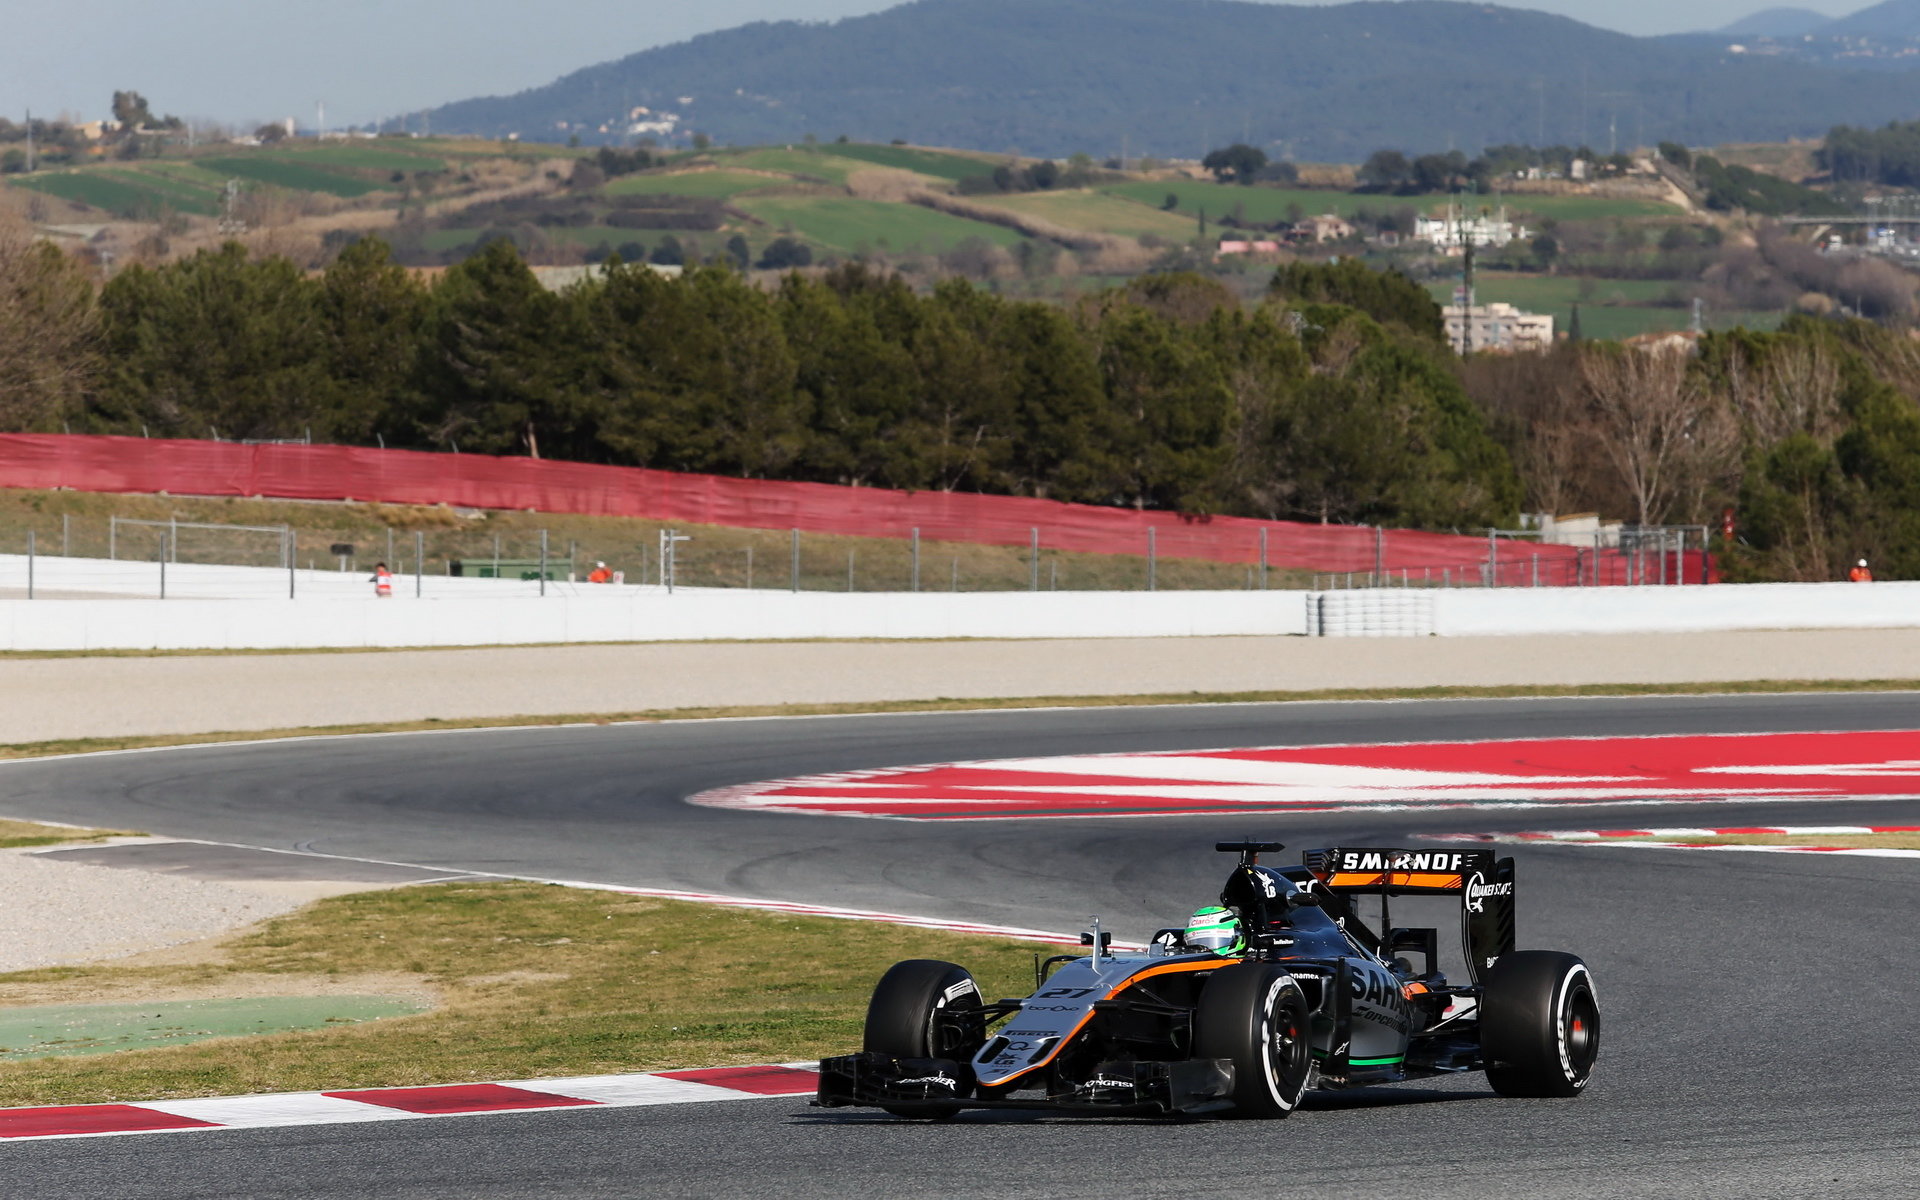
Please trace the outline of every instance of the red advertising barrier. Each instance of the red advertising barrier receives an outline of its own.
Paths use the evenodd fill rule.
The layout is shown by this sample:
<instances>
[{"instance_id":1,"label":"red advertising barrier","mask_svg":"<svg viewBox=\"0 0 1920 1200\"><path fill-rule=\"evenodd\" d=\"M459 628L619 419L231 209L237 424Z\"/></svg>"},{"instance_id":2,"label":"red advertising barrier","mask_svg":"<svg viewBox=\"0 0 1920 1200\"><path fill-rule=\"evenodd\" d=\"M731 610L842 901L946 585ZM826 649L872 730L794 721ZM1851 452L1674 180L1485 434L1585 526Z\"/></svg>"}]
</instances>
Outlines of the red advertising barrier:
<instances>
[{"instance_id":1,"label":"red advertising barrier","mask_svg":"<svg viewBox=\"0 0 1920 1200\"><path fill-rule=\"evenodd\" d=\"M1013 497L754 480L546 460L320 445L253 445L225 442L74 435L0 434L0 487L377 502L623 516L665 521L904 539L916 527L923 539L1026 546L1035 531L1047 549L1110 554L1155 555L1250 564L1260 561L1263 532L1269 565L1327 572L1413 571L1482 581L1490 546L1484 537L1226 517L1200 517ZM1503 543L1499 555L1513 554L1516 561L1495 563L1501 583L1520 584L1531 579L1529 560L1538 557L1542 583L1620 583L1616 553ZM1697 552L1687 582L1701 581Z\"/></svg>"}]
</instances>

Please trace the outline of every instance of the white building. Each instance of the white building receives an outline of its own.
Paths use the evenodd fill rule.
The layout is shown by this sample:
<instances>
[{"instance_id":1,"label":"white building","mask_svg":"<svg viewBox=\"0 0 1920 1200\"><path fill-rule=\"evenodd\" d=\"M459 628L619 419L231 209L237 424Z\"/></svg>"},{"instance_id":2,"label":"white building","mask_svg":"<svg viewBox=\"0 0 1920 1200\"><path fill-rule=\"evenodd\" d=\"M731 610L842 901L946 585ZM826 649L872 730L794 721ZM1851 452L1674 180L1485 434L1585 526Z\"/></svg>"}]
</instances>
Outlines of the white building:
<instances>
[{"instance_id":1,"label":"white building","mask_svg":"<svg viewBox=\"0 0 1920 1200\"><path fill-rule=\"evenodd\" d=\"M1531 235L1528 229L1509 220L1504 205L1491 212L1483 210L1479 214L1468 216L1457 205L1450 203L1444 216L1416 216L1414 239L1430 243L1443 254L1454 255L1462 253L1465 246L1470 244L1476 247L1504 247L1516 240L1527 240Z\"/></svg>"},{"instance_id":2,"label":"white building","mask_svg":"<svg viewBox=\"0 0 1920 1200\"><path fill-rule=\"evenodd\" d=\"M1462 354L1483 351L1517 352L1546 350L1552 346L1554 339L1554 321L1551 315L1522 312L1513 305L1499 302L1477 305L1458 300L1443 309L1445 333L1449 344Z\"/></svg>"}]
</instances>

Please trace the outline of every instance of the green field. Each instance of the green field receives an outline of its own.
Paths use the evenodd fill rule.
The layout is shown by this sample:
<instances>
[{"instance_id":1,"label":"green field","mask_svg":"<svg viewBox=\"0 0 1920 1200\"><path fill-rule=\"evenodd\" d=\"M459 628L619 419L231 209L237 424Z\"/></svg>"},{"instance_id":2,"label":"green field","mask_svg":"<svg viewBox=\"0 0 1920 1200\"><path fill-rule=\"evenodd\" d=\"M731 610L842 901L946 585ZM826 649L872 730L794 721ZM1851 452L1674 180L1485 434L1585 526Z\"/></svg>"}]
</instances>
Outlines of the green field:
<instances>
[{"instance_id":1,"label":"green field","mask_svg":"<svg viewBox=\"0 0 1920 1200\"><path fill-rule=\"evenodd\" d=\"M165 209L181 207L160 192L148 187L135 185L105 174L75 171L71 172L37 174L29 178L10 180L11 185L27 188L103 210L118 216L130 218L152 218Z\"/></svg>"},{"instance_id":2,"label":"green field","mask_svg":"<svg viewBox=\"0 0 1920 1200\"><path fill-rule=\"evenodd\" d=\"M198 165L237 177L292 190L318 192L348 199L360 197L376 191L391 190L392 185L386 182L374 182L330 171L287 158L256 157L227 157L199 160Z\"/></svg>"},{"instance_id":3,"label":"green field","mask_svg":"<svg viewBox=\"0 0 1920 1200\"><path fill-rule=\"evenodd\" d=\"M345 141L293 148L276 148L273 157L282 161L295 160L304 163L360 170L438 171L446 169L448 165L445 159L431 151L402 149L411 143L398 141L387 143L359 141Z\"/></svg>"},{"instance_id":4,"label":"green field","mask_svg":"<svg viewBox=\"0 0 1920 1200\"><path fill-rule=\"evenodd\" d=\"M1197 232L1196 220L1179 214L1166 212L1120 197L1096 191L1073 190L968 198L974 202L1007 209L1072 229L1109 233L1136 238L1150 234L1172 241L1192 238Z\"/></svg>"},{"instance_id":5,"label":"green field","mask_svg":"<svg viewBox=\"0 0 1920 1200\"><path fill-rule=\"evenodd\" d=\"M1547 195L1516 194L1501 196L1476 196L1467 198L1474 207L1504 205L1517 216L1529 215L1557 220L1605 220L1631 218L1674 217L1681 215L1682 209L1660 201L1593 195Z\"/></svg>"},{"instance_id":6,"label":"green field","mask_svg":"<svg viewBox=\"0 0 1920 1200\"><path fill-rule=\"evenodd\" d=\"M1596 279L1569 276L1521 274L1504 272L1480 272L1476 280L1476 291L1479 299L1510 303L1533 311L1568 310L1575 301L1580 303L1584 311L1602 305L1656 305L1685 284L1681 281ZM1454 280L1444 280L1429 285L1429 290L1443 303L1450 301Z\"/></svg>"},{"instance_id":7,"label":"green field","mask_svg":"<svg viewBox=\"0 0 1920 1200\"><path fill-rule=\"evenodd\" d=\"M870 164L834 154L824 147L819 149L769 147L715 157L720 164L782 172L844 186L852 173Z\"/></svg>"},{"instance_id":8,"label":"green field","mask_svg":"<svg viewBox=\"0 0 1920 1200\"><path fill-rule=\"evenodd\" d=\"M1210 220L1231 214L1238 206L1245 221L1264 224L1291 219L1293 211L1303 215L1333 214L1348 218L1363 208L1380 213L1408 207L1424 212L1444 209L1448 197L1373 195L1295 188L1249 187L1189 180L1112 183L1101 190L1159 208L1169 194L1179 197L1178 212L1194 216L1203 205ZM1516 217L1529 215L1560 220L1584 220L1675 215L1678 210L1660 202L1597 196L1558 196L1518 195L1465 197L1469 207L1505 205Z\"/></svg>"},{"instance_id":9,"label":"green field","mask_svg":"<svg viewBox=\"0 0 1920 1200\"><path fill-rule=\"evenodd\" d=\"M1662 306L1656 303L1682 284L1673 281L1588 279L1560 276L1509 275L1504 273L1486 273L1476 280L1476 300L1480 303L1509 303L1525 311L1550 313L1554 318L1556 332L1567 332L1575 302L1579 303L1582 336L1589 339L1616 340L1651 332L1676 331L1689 328L1692 318L1691 306ZM1779 313L1708 310L1704 315L1708 329L1746 328L1760 330L1774 329L1782 319ZM1451 304L1455 280L1428 283L1428 290L1438 304Z\"/></svg>"},{"instance_id":10,"label":"green field","mask_svg":"<svg viewBox=\"0 0 1920 1200\"><path fill-rule=\"evenodd\" d=\"M835 156L883 167L908 171L951 181L992 172L994 161L980 156L910 147L836 143L830 147L830 153Z\"/></svg>"},{"instance_id":11,"label":"green field","mask_svg":"<svg viewBox=\"0 0 1920 1200\"><path fill-rule=\"evenodd\" d=\"M844 253L884 248L897 250L915 247L934 252L946 250L970 238L981 238L999 246L1013 246L1024 239L1016 230L948 215L916 205L839 197L790 196L753 196L741 198L737 206L782 232L790 226L793 233L816 245Z\"/></svg>"},{"instance_id":12,"label":"green field","mask_svg":"<svg viewBox=\"0 0 1920 1200\"><path fill-rule=\"evenodd\" d=\"M602 190L608 195L658 194L723 199L745 192L792 184L791 178L743 171L722 170L712 170L633 174L610 181Z\"/></svg>"},{"instance_id":13,"label":"green field","mask_svg":"<svg viewBox=\"0 0 1920 1200\"><path fill-rule=\"evenodd\" d=\"M162 198L166 205L177 210L205 215L217 213L221 205L221 196L218 187L202 182L190 180L172 173L149 170L109 170L101 172L102 177L112 179L132 187L144 189Z\"/></svg>"},{"instance_id":14,"label":"green field","mask_svg":"<svg viewBox=\"0 0 1920 1200\"><path fill-rule=\"evenodd\" d=\"M133 169L147 176L159 176L178 181L191 187L220 191L230 176L201 166L192 160L163 160L142 161Z\"/></svg>"},{"instance_id":15,"label":"green field","mask_svg":"<svg viewBox=\"0 0 1920 1200\"><path fill-rule=\"evenodd\" d=\"M719 253L727 239L733 236L734 230L710 231L613 227L601 225L571 227L543 227L540 232L556 242L571 244L591 249L602 244L615 248L626 242L641 242L651 253L665 237L673 236L690 254L696 247L702 255ZM429 230L420 242L426 250L440 253L473 243L486 234L494 231L494 227L461 227ZM757 254L759 246L776 236L769 233L750 233L745 235Z\"/></svg>"},{"instance_id":16,"label":"green field","mask_svg":"<svg viewBox=\"0 0 1920 1200\"><path fill-rule=\"evenodd\" d=\"M1210 220L1216 220L1240 208L1243 220L1263 224L1328 213L1348 217L1364 206L1380 212L1407 202L1328 191L1248 187L1189 180L1166 180L1103 185L1101 191L1160 210L1169 194L1178 198L1177 212L1190 222L1203 207Z\"/></svg>"}]
</instances>

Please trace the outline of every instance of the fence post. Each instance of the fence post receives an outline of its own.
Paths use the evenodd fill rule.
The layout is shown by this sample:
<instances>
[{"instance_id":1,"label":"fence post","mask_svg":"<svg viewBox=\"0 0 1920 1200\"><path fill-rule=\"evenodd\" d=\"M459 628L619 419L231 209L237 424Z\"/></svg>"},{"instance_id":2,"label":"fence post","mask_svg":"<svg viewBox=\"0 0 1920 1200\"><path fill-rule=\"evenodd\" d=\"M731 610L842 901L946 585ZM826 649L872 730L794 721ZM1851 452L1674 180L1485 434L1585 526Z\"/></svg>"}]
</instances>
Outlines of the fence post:
<instances>
[{"instance_id":1,"label":"fence post","mask_svg":"<svg viewBox=\"0 0 1920 1200\"><path fill-rule=\"evenodd\" d=\"M36 547L35 533L29 529L27 536L27 599L31 600L35 598L35 569Z\"/></svg>"},{"instance_id":2,"label":"fence post","mask_svg":"<svg viewBox=\"0 0 1920 1200\"><path fill-rule=\"evenodd\" d=\"M951 558L950 567L950 592L957 593L958 587L957 555Z\"/></svg>"},{"instance_id":3,"label":"fence post","mask_svg":"<svg viewBox=\"0 0 1920 1200\"><path fill-rule=\"evenodd\" d=\"M109 560L117 560L117 526L118 520L117 515L110 515L109 522Z\"/></svg>"},{"instance_id":4,"label":"fence post","mask_svg":"<svg viewBox=\"0 0 1920 1200\"><path fill-rule=\"evenodd\" d=\"M416 577L416 599L421 598L422 594L424 558L424 531L415 530Z\"/></svg>"},{"instance_id":5,"label":"fence post","mask_svg":"<svg viewBox=\"0 0 1920 1200\"><path fill-rule=\"evenodd\" d=\"M800 531L796 528L791 531L791 561L790 590L795 593L799 592L800 574Z\"/></svg>"},{"instance_id":6,"label":"fence post","mask_svg":"<svg viewBox=\"0 0 1920 1200\"><path fill-rule=\"evenodd\" d=\"M62 557L70 557L70 514L62 514Z\"/></svg>"},{"instance_id":7,"label":"fence post","mask_svg":"<svg viewBox=\"0 0 1920 1200\"><path fill-rule=\"evenodd\" d=\"M296 548L297 534L289 528L283 536L283 545L289 577L289 589L288 593L290 601L296 597Z\"/></svg>"},{"instance_id":8,"label":"fence post","mask_svg":"<svg viewBox=\"0 0 1920 1200\"><path fill-rule=\"evenodd\" d=\"M1147 591L1157 590L1157 581L1156 577L1157 561L1156 528L1150 526L1147 531L1148 537L1147 568Z\"/></svg>"},{"instance_id":9,"label":"fence post","mask_svg":"<svg viewBox=\"0 0 1920 1200\"><path fill-rule=\"evenodd\" d=\"M168 553L173 562L177 562L177 517L170 515L169 520L168 543Z\"/></svg>"},{"instance_id":10,"label":"fence post","mask_svg":"<svg viewBox=\"0 0 1920 1200\"><path fill-rule=\"evenodd\" d=\"M754 548L750 543L746 548L746 577L745 584L746 590L753 590L753 564Z\"/></svg>"},{"instance_id":11,"label":"fence post","mask_svg":"<svg viewBox=\"0 0 1920 1200\"><path fill-rule=\"evenodd\" d=\"M540 552L539 595L543 598L545 594L548 570L549 533L544 527L540 532ZM389 548L391 554L392 532L390 527L388 531Z\"/></svg>"},{"instance_id":12,"label":"fence post","mask_svg":"<svg viewBox=\"0 0 1920 1200\"><path fill-rule=\"evenodd\" d=\"M848 552L847 590L850 594L854 591L855 565L856 549L850 548Z\"/></svg>"},{"instance_id":13,"label":"fence post","mask_svg":"<svg viewBox=\"0 0 1920 1200\"><path fill-rule=\"evenodd\" d=\"M1268 588L1268 530L1264 527L1259 530L1259 587L1262 591Z\"/></svg>"},{"instance_id":14,"label":"fence post","mask_svg":"<svg viewBox=\"0 0 1920 1200\"><path fill-rule=\"evenodd\" d=\"M1489 550L1487 580L1487 587L1497 587L1497 532L1490 528L1488 532Z\"/></svg>"},{"instance_id":15,"label":"fence post","mask_svg":"<svg viewBox=\"0 0 1920 1200\"><path fill-rule=\"evenodd\" d=\"M1037 527L1030 527L1030 591L1039 591L1039 565L1038 558L1039 540Z\"/></svg>"},{"instance_id":16,"label":"fence post","mask_svg":"<svg viewBox=\"0 0 1920 1200\"><path fill-rule=\"evenodd\" d=\"M1536 549L1536 553L1531 557L1531 586L1537 589L1539 586L1539 556Z\"/></svg>"},{"instance_id":17,"label":"fence post","mask_svg":"<svg viewBox=\"0 0 1920 1200\"><path fill-rule=\"evenodd\" d=\"M911 533L911 590L917 593L920 589L920 527L913 527Z\"/></svg>"},{"instance_id":18,"label":"fence post","mask_svg":"<svg viewBox=\"0 0 1920 1200\"><path fill-rule=\"evenodd\" d=\"M168 550L166 534L162 532L158 549L159 569L159 598L163 600L166 598L166 567Z\"/></svg>"},{"instance_id":19,"label":"fence post","mask_svg":"<svg viewBox=\"0 0 1920 1200\"><path fill-rule=\"evenodd\" d=\"M1376 525L1374 529L1375 537L1375 552L1374 575L1377 579L1384 571L1384 530L1382 526Z\"/></svg>"}]
</instances>

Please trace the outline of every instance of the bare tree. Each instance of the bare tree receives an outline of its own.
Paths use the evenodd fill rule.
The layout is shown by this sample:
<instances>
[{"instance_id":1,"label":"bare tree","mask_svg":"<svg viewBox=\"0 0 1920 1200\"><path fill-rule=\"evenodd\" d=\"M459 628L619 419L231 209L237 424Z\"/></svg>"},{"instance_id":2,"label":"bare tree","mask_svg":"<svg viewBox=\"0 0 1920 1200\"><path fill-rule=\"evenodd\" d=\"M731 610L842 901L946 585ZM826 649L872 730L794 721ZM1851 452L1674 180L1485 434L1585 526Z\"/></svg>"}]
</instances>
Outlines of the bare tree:
<instances>
[{"instance_id":1,"label":"bare tree","mask_svg":"<svg viewBox=\"0 0 1920 1200\"><path fill-rule=\"evenodd\" d=\"M1685 353L1668 351L1596 350L1582 361L1582 378L1593 421L1593 432L1634 505L1640 524L1664 524L1678 516L1698 516L1707 495L1725 488L1737 464L1740 446L1739 431L1724 397L1699 382Z\"/></svg>"},{"instance_id":2,"label":"bare tree","mask_svg":"<svg viewBox=\"0 0 1920 1200\"><path fill-rule=\"evenodd\" d=\"M0 226L0 431L56 430L62 418L74 410L97 368L95 345L97 314L94 291L83 267L51 243L35 239L22 230Z\"/></svg>"},{"instance_id":3,"label":"bare tree","mask_svg":"<svg viewBox=\"0 0 1920 1200\"><path fill-rule=\"evenodd\" d=\"M1805 433L1823 444L1830 444L1843 425L1839 399L1842 384L1838 367L1822 345L1795 342L1781 345L1757 370L1742 350L1734 348L1726 364L1727 397L1753 444L1771 446L1790 436Z\"/></svg>"}]
</instances>

